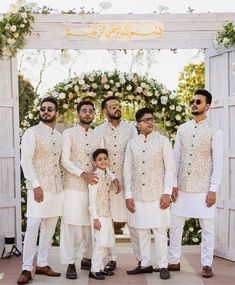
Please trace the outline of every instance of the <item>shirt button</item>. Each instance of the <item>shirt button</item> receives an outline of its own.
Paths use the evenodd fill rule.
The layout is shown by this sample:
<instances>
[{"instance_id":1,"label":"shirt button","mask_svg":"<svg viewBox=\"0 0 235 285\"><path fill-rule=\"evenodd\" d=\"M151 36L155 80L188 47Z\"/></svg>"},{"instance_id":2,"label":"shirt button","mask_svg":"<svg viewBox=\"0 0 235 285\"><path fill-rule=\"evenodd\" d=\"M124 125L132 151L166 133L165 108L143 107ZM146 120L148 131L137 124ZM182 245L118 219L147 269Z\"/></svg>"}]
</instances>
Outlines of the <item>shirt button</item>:
<instances>
[{"instance_id":1,"label":"shirt button","mask_svg":"<svg viewBox=\"0 0 235 285\"><path fill-rule=\"evenodd\" d=\"M113 175L114 174L117 172L113 171Z\"/></svg>"},{"instance_id":2,"label":"shirt button","mask_svg":"<svg viewBox=\"0 0 235 285\"><path fill-rule=\"evenodd\" d=\"M115 135L114 138L117 138Z\"/></svg>"},{"instance_id":3,"label":"shirt button","mask_svg":"<svg viewBox=\"0 0 235 285\"><path fill-rule=\"evenodd\" d=\"M195 135L192 136L195 137Z\"/></svg>"},{"instance_id":4,"label":"shirt button","mask_svg":"<svg viewBox=\"0 0 235 285\"><path fill-rule=\"evenodd\" d=\"M142 151L145 152L145 150Z\"/></svg>"},{"instance_id":5,"label":"shirt button","mask_svg":"<svg viewBox=\"0 0 235 285\"><path fill-rule=\"evenodd\" d=\"M195 145L192 144L191 146L193 147Z\"/></svg>"},{"instance_id":6,"label":"shirt button","mask_svg":"<svg viewBox=\"0 0 235 285\"><path fill-rule=\"evenodd\" d=\"M197 126L194 127L197 128Z\"/></svg>"},{"instance_id":7,"label":"shirt button","mask_svg":"<svg viewBox=\"0 0 235 285\"><path fill-rule=\"evenodd\" d=\"M53 145L55 145L55 142L53 142Z\"/></svg>"},{"instance_id":8,"label":"shirt button","mask_svg":"<svg viewBox=\"0 0 235 285\"><path fill-rule=\"evenodd\" d=\"M57 164L55 164L55 167L57 167Z\"/></svg>"},{"instance_id":9,"label":"shirt button","mask_svg":"<svg viewBox=\"0 0 235 285\"><path fill-rule=\"evenodd\" d=\"M91 154L87 153L87 157L88 156Z\"/></svg>"},{"instance_id":10,"label":"shirt button","mask_svg":"<svg viewBox=\"0 0 235 285\"><path fill-rule=\"evenodd\" d=\"M87 143L86 145L88 146L90 144Z\"/></svg>"},{"instance_id":11,"label":"shirt button","mask_svg":"<svg viewBox=\"0 0 235 285\"><path fill-rule=\"evenodd\" d=\"M191 163L188 164L191 165Z\"/></svg>"},{"instance_id":12,"label":"shirt button","mask_svg":"<svg viewBox=\"0 0 235 285\"><path fill-rule=\"evenodd\" d=\"M144 164L145 162L146 161L141 162Z\"/></svg>"},{"instance_id":13,"label":"shirt button","mask_svg":"<svg viewBox=\"0 0 235 285\"><path fill-rule=\"evenodd\" d=\"M87 136L87 134L84 135Z\"/></svg>"},{"instance_id":14,"label":"shirt button","mask_svg":"<svg viewBox=\"0 0 235 285\"><path fill-rule=\"evenodd\" d=\"M109 185L109 183L106 183L106 185Z\"/></svg>"},{"instance_id":15,"label":"shirt button","mask_svg":"<svg viewBox=\"0 0 235 285\"><path fill-rule=\"evenodd\" d=\"M192 154L189 155L192 156Z\"/></svg>"},{"instance_id":16,"label":"shirt button","mask_svg":"<svg viewBox=\"0 0 235 285\"><path fill-rule=\"evenodd\" d=\"M142 185L145 186L144 182Z\"/></svg>"},{"instance_id":17,"label":"shirt button","mask_svg":"<svg viewBox=\"0 0 235 285\"><path fill-rule=\"evenodd\" d=\"M190 175L190 173L187 174Z\"/></svg>"},{"instance_id":18,"label":"shirt button","mask_svg":"<svg viewBox=\"0 0 235 285\"><path fill-rule=\"evenodd\" d=\"M55 156L58 154L54 153Z\"/></svg>"},{"instance_id":19,"label":"shirt button","mask_svg":"<svg viewBox=\"0 0 235 285\"><path fill-rule=\"evenodd\" d=\"M115 148L117 145L114 145Z\"/></svg>"},{"instance_id":20,"label":"shirt button","mask_svg":"<svg viewBox=\"0 0 235 285\"><path fill-rule=\"evenodd\" d=\"M146 143L148 141L145 140L144 142Z\"/></svg>"},{"instance_id":21,"label":"shirt button","mask_svg":"<svg viewBox=\"0 0 235 285\"><path fill-rule=\"evenodd\" d=\"M116 154L113 155L116 156Z\"/></svg>"},{"instance_id":22,"label":"shirt button","mask_svg":"<svg viewBox=\"0 0 235 285\"><path fill-rule=\"evenodd\" d=\"M146 173L142 172L142 176L143 175Z\"/></svg>"},{"instance_id":23,"label":"shirt button","mask_svg":"<svg viewBox=\"0 0 235 285\"><path fill-rule=\"evenodd\" d=\"M114 165L116 165L115 161L113 164Z\"/></svg>"}]
</instances>

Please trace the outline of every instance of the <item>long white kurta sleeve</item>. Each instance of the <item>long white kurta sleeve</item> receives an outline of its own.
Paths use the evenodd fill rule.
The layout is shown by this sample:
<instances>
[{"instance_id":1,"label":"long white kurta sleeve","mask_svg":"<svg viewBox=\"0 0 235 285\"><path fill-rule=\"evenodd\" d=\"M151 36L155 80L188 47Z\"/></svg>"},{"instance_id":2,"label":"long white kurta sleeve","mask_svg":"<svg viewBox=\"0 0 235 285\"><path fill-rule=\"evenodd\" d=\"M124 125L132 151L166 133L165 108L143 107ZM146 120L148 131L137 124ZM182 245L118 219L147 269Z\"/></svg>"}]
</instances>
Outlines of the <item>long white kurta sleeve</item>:
<instances>
[{"instance_id":1,"label":"long white kurta sleeve","mask_svg":"<svg viewBox=\"0 0 235 285\"><path fill-rule=\"evenodd\" d=\"M71 156L71 150L72 142L70 137L68 133L64 132L63 135L63 144L62 151L61 162L64 168L71 173L77 176L80 176L84 171L76 166L71 160L70 158Z\"/></svg>"},{"instance_id":2,"label":"long white kurta sleeve","mask_svg":"<svg viewBox=\"0 0 235 285\"><path fill-rule=\"evenodd\" d=\"M35 188L40 186L33 164L33 158L35 150L36 144L35 136L34 135L33 131L29 129L24 134L22 138L21 149L21 165L23 170L24 176L29 182L31 184L32 188Z\"/></svg>"},{"instance_id":3,"label":"long white kurta sleeve","mask_svg":"<svg viewBox=\"0 0 235 285\"><path fill-rule=\"evenodd\" d=\"M165 169L164 184L164 194L168 194L170 195L172 194L172 190L174 183L175 165L172 147L168 139L165 139L165 141L163 151L163 157Z\"/></svg>"},{"instance_id":4,"label":"long white kurta sleeve","mask_svg":"<svg viewBox=\"0 0 235 285\"><path fill-rule=\"evenodd\" d=\"M91 219L96 219L98 218L96 206L96 199L98 187L98 184L94 185L90 185L90 184L88 185L89 191L89 208Z\"/></svg>"},{"instance_id":5,"label":"long white kurta sleeve","mask_svg":"<svg viewBox=\"0 0 235 285\"><path fill-rule=\"evenodd\" d=\"M132 198L131 186L132 184L132 173L133 169L132 164L132 153L130 143L128 143L126 149L124 164L124 168L123 173L124 180L125 198L127 199Z\"/></svg>"},{"instance_id":6,"label":"long white kurta sleeve","mask_svg":"<svg viewBox=\"0 0 235 285\"><path fill-rule=\"evenodd\" d=\"M221 180L222 176L223 162L223 135L221 130L217 130L213 138L212 143L212 174L210 180L210 191L216 192L218 190ZM181 144L179 136L177 132L174 148L174 155L176 168L175 175L175 181L174 186L177 187L177 176L178 178L179 169L181 161Z\"/></svg>"}]
</instances>

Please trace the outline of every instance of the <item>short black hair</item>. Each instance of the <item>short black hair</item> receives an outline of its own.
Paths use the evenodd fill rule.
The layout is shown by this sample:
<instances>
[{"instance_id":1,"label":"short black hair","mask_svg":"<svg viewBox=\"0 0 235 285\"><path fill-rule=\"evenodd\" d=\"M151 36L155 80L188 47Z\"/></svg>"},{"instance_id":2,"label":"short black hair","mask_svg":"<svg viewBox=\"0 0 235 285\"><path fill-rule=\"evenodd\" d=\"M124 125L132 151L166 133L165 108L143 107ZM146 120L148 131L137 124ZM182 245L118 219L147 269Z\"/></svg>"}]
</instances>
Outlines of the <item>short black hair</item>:
<instances>
[{"instance_id":1,"label":"short black hair","mask_svg":"<svg viewBox=\"0 0 235 285\"><path fill-rule=\"evenodd\" d=\"M79 113L81 109L82 106L85 105L91 105L95 111L95 108L94 103L88 100L82 100L82 101L78 103L77 108L77 113Z\"/></svg>"},{"instance_id":2,"label":"short black hair","mask_svg":"<svg viewBox=\"0 0 235 285\"><path fill-rule=\"evenodd\" d=\"M102 110L106 107L106 103L111 100L117 100L119 103L119 98L113 95L111 96L109 96L104 99L101 104L101 108Z\"/></svg>"},{"instance_id":3,"label":"short black hair","mask_svg":"<svg viewBox=\"0 0 235 285\"><path fill-rule=\"evenodd\" d=\"M153 115L153 110L151 108L145 107L140 109L136 112L135 117L137 122L140 122L143 117L145 114L149 114L149 113Z\"/></svg>"},{"instance_id":4,"label":"short black hair","mask_svg":"<svg viewBox=\"0 0 235 285\"><path fill-rule=\"evenodd\" d=\"M100 149L96 149L93 153L92 156L94 161L95 161L99 154L106 154L108 158L108 151L107 150L103 148L98 148Z\"/></svg>"},{"instance_id":5,"label":"short black hair","mask_svg":"<svg viewBox=\"0 0 235 285\"><path fill-rule=\"evenodd\" d=\"M202 95L206 97L206 102L207 104L211 104L212 100L212 96L210 92L204 89L200 89L196 90L194 95Z\"/></svg>"},{"instance_id":6,"label":"short black hair","mask_svg":"<svg viewBox=\"0 0 235 285\"><path fill-rule=\"evenodd\" d=\"M51 96L49 96L44 98L43 98L41 102L41 105L46 102L50 102L54 104L55 106L56 111L58 111L58 103L55 97Z\"/></svg>"}]
</instances>

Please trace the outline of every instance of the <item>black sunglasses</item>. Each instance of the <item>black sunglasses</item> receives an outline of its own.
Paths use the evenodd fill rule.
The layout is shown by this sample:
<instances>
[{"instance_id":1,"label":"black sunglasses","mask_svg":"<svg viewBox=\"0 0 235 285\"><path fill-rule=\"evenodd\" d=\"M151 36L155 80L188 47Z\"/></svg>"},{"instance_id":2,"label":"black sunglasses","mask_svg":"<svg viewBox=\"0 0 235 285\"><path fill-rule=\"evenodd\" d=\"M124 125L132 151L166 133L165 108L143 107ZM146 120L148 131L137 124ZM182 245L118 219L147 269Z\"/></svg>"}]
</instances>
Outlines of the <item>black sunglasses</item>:
<instances>
[{"instance_id":1,"label":"black sunglasses","mask_svg":"<svg viewBox=\"0 0 235 285\"><path fill-rule=\"evenodd\" d=\"M48 111L50 113L56 110L55 108L51 107L46 107L42 106L41 108L40 106L40 111L43 112Z\"/></svg>"},{"instance_id":2,"label":"black sunglasses","mask_svg":"<svg viewBox=\"0 0 235 285\"><path fill-rule=\"evenodd\" d=\"M191 106L192 105L195 103L197 104L195 105L200 105L202 103L201 99L192 99L190 102Z\"/></svg>"}]
</instances>

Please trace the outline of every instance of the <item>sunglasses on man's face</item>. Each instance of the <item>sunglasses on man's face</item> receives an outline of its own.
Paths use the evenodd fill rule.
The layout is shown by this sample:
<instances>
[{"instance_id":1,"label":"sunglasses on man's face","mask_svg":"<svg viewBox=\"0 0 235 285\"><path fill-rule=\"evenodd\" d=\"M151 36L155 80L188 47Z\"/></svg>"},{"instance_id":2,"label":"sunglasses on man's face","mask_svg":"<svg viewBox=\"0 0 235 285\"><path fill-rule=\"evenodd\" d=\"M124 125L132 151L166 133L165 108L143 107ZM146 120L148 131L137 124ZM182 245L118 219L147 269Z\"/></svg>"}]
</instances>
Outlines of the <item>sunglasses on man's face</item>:
<instances>
[{"instance_id":1,"label":"sunglasses on man's face","mask_svg":"<svg viewBox=\"0 0 235 285\"><path fill-rule=\"evenodd\" d=\"M192 99L190 102L191 105L196 104L196 105L200 105L202 102L202 100L200 99Z\"/></svg>"},{"instance_id":2,"label":"sunglasses on man's face","mask_svg":"<svg viewBox=\"0 0 235 285\"><path fill-rule=\"evenodd\" d=\"M40 106L40 111L43 112L47 111L48 112L50 113L56 110L55 108L51 107L46 107L42 106L41 108Z\"/></svg>"}]
</instances>

